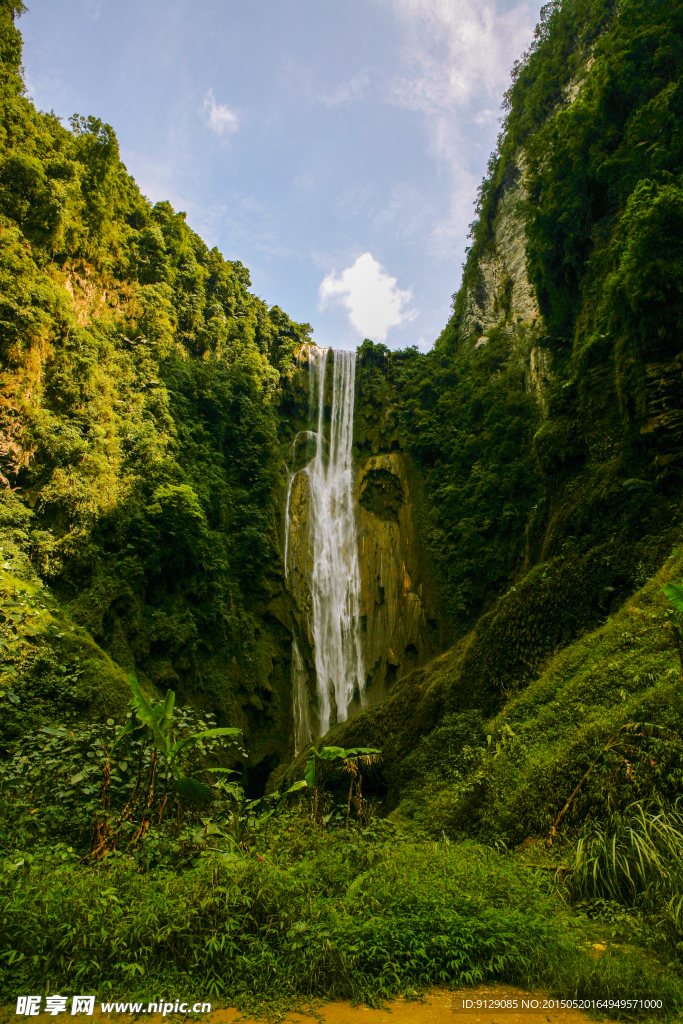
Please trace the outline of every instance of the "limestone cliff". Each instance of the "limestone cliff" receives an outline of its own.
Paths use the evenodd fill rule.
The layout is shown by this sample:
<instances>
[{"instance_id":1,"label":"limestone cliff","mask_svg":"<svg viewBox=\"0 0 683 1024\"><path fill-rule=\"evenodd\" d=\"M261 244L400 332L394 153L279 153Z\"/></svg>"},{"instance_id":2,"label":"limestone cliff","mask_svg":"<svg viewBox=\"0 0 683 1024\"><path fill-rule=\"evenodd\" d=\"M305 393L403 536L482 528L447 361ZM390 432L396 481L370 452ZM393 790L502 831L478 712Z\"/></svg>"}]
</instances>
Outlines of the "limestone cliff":
<instances>
[{"instance_id":1,"label":"limestone cliff","mask_svg":"<svg viewBox=\"0 0 683 1024\"><path fill-rule=\"evenodd\" d=\"M547 333L535 291L530 282L527 268L526 225L530 206L528 161L524 146L520 146L510 159L489 211L490 232L486 244L478 249L476 260L464 278L461 298L460 337L469 339L476 350L486 345L491 331L502 328L513 347L524 347L525 374L528 389L536 395L542 414L547 415L547 389L551 376L550 352L539 343ZM562 91L555 112L568 109L576 102L594 60L589 51L582 66Z\"/></svg>"},{"instance_id":2,"label":"limestone cliff","mask_svg":"<svg viewBox=\"0 0 683 1024\"><path fill-rule=\"evenodd\" d=\"M383 698L393 682L427 661L435 652L436 610L431 588L424 581L423 560L412 504L411 481L406 459L399 451L368 456L357 465L354 489L357 523L358 552L361 575L361 599L360 606L362 649L366 676L366 699L372 702ZM312 632L311 584L313 564L310 542L311 512L309 476L304 471L294 477L289 498L289 523L287 545L287 588L293 604L293 633L306 666L309 697L314 703L315 695L314 640Z\"/></svg>"},{"instance_id":3,"label":"limestone cliff","mask_svg":"<svg viewBox=\"0 0 683 1024\"><path fill-rule=\"evenodd\" d=\"M353 464L353 500L360 583L359 605L360 637L364 678L363 692L357 691L349 710L352 715L362 704L382 700L394 682L431 658L438 647L437 609L433 586L426 567L419 522L420 482L411 459L396 446L392 433L378 445L355 445ZM292 666L292 706L307 706L314 733L319 733L312 584L314 568L312 479L310 472L316 445L316 433L309 429L299 429L286 448L290 480L283 513L283 553L286 569L286 590L290 602L293 643ZM308 427L315 424L319 415L310 385L299 380L299 405L308 397ZM324 434L330 421L329 388L323 387L325 407L322 417ZM307 351L302 350L298 359L305 374L311 372ZM392 419L383 405L380 417L370 415L385 425ZM301 427L306 421L302 407L294 421ZM298 749L306 738L297 734L296 723L294 745ZM323 458L328 457L328 441L323 437ZM299 731L307 730L302 718ZM367 404L359 413L367 415Z\"/></svg>"},{"instance_id":4,"label":"limestone cliff","mask_svg":"<svg viewBox=\"0 0 683 1024\"><path fill-rule=\"evenodd\" d=\"M361 572L361 590L364 656L369 701L383 698L393 682L427 661L435 652L436 612L434 597L425 576L414 506L408 461L400 451L368 456L359 463L356 483L358 536Z\"/></svg>"},{"instance_id":5,"label":"limestone cliff","mask_svg":"<svg viewBox=\"0 0 683 1024\"><path fill-rule=\"evenodd\" d=\"M477 274L473 281L465 284L465 306L462 323L463 335L472 335L477 346L485 345L487 332L504 320L511 336L521 326L529 328L537 326L540 318L538 304L527 275L524 232L528 197L525 180L526 164L523 152L519 152L504 181L497 202L492 224L492 238L477 262Z\"/></svg>"}]
</instances>

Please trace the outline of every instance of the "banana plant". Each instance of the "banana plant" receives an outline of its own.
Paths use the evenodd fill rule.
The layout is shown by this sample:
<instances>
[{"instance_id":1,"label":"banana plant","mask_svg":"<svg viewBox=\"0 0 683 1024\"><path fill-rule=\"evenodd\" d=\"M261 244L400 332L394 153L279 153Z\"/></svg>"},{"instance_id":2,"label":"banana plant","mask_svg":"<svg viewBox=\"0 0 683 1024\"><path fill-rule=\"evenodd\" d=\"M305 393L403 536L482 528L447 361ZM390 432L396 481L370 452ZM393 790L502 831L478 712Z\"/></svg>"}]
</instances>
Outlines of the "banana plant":
<instances>
[{"instance_id":1,"label":"banana plant","mask_svg":"<svg viewBox=\"0 0 683 1024\"><path fill-rule=\"evenodd\" d=\"M174 725L175 692L168 690L164 702L149 702L134 675L130 674L128 678L132 694L130 705L132 711L129 720L114 741L114 747L129 735L141 741L138 771L131 793L124 808L114 817L110 812L110 786L111 770L109 759L105 761L100 797L101 808L97 813L93 828L91 851L85 856L98 860L117 847L120 834L128 835L127 849L134 847L142 839L152 823L152 814L158 758L162 756L165 763L164 785L156 823L161 823L168 797L169 780L173 780L173 788L178 798L178 814L182 801L195 802L212 800L214 796L210 787L182 771L180 756L202 741L222 737L240 737L243 731L233 727L212 728L187 736L177 737ZM203 768L207 772L234 774L230 768ZM136 827L133 820L135 812L141 808L141 817ZM145 761L145 752L152 747L150 759Z\"/></svg>"},{"instance_id":2,"label":"banana plant","mask_svg":"<svg viewBox=\"0 0 683 1024\"><path fill-rule=\"evenodd\" d=\"M304 777L305 785L313 790L313 818L318 821L319 797L322 793L326 767L341 767L351 775L351 781L348 799L346 820L347 826L352 801L354 786L356 787L356 803L359 814L362 803L360 773L359 768L361 764L369 765L381 761L381 750L373 748L345 748L333 746L322 747L319 751L312 745L307 762ZM340 762L336 766L333 762Z\"/></svg>"},{"instance_id":3,"label":"banana plant","mask_svg":"<svg viewBox=\"0 0 683 1024\"><path fill-rule=\"evenodd\" d=\"M177 738L173 728L173 718L175 703L175 692L169 690L163 703L149 701L143 692L135 676L130 674L128 678L132 693L131 704L133 711L129 720L115 740L115 745L129 734L139 734L147 744L154 748L152 765L149 778L148 793L151 792L157 753L163 755L165 762L164 790L159 815L160 822L166 802L169 779L174 779L174 789L178 796L185 800L196 801L213 799L210 787L194 778L183 774L180 767L180 755L201 741L219 737L237 737L242 735L242 729L231 727L212 728L189 736ZM210 769L208 770L230 772L230 769Z\"/></svg>"},{"instance_id":4,"label":"banana plant","mask_svg":"<svg viewBox=\"0 0 683 1024\"><path fill-rule=\"evenodd\" d=\"M661 588L669 601L670 607L667 609L666 616L671 627L681 666L682 680L683 682L683 585L671 584L666 584Z\"/></svg>"},{"instance_id":5,"label":"banana plant","mask_svg":"<svg viewBox=\"0 0 683 1024\"><path fill-rule=\"evenodd\" d=\"M226 817L216 822L209 818L202 819L205 829L205 835L228 840L237 851L246 850L250 837L264 829L271 818L283 808L288 795L306 787L306 782L302 780L295 783L283 794L275 792L259 799L248 799L241 785L235 782L219 783L219 789L229 805L229 810ZM266 809L269 803L271 808Z\"/></svg>"}]
</instances>

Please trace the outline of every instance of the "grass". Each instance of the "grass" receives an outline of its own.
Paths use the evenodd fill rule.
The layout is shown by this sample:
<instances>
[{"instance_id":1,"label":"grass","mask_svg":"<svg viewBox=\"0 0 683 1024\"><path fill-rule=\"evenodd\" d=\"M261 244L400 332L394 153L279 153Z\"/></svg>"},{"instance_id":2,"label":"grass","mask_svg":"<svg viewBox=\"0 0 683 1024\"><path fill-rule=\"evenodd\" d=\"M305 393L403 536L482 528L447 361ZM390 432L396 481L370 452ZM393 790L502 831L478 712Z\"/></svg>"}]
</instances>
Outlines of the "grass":
<instances>
[{"instance_id":1,"label":"grass","mask_svg":"<svg viewBox=\"0 0 683 1024\"><path fill-rule=\"evenodd\" d=\"M578 842L572 870L572 885L582 896L600 896L632 904L642 895L651 892L653 886L666 888L675 893L681 886L681 871L683 867L683 817L679 810L650 812L637 803L622 815L617 814L608 822L590 822Z\"/></svg>"},{"instance_id":2,"label":"grass","mask_svg":"<svg viewBox=\"0 0 683 1024\"><path fill-rule=\"evenodd\" d=\"M83 867L65 846L9 857L0 882L0 987L9 997L28 991L93 991L103 998L154 999L161 989L234 1004L246 1010L292 1006L320 998L347 998L372 1004L431 986L496 981L546 988L557 995L609 999L658 996L665 1002L661 1019L674 1020L683 1009L679 940L680 821L643 808L625 817L624 809L643 796L675 794L682 778L677 743L627 734L602 757L607 740L626 722L643 720L681 731L680 683L669 636L661 584L682 578L683 552L679 551L617 614L554 657L524 692L511 695L502 714L487 723L473 713L452 712L405 758L406 796L396 815L405 821L409 802L422 838L390 821L373 822L369 829L320 828L305 816L305 802L274 820L245 853L210 852L208 838L179 860L181 871L163 865L145 872L128 856L112 857L100 867ZM549 847L552 822L589 766L596 763ZM568 886L557 885L549 864L569 867ZM469 829L501 850L462 837ZM598 960L590 954L597 939L607 949ZM500 840L525 847L519 853L509 854ZM419 676L429 692L429 666ZM532 865L532 848L543 863Z\"/></svg>"},{"instance_id":3,"label":"grass","mask_svg":"<svg viewBox=\"0 0 683 1024\"><path fill-rule=\"evenodd\" d=\"M654 578L646 583L614 616L549 661L544 671L524 692L514 696L488 728L492 734L501 736L507 726L516 738L498 758L493 772L498 808L491 808L491 822L508 829L513 818L520 838L530 834L550 835L553 822L583 775L617 729L630 722L649 722L681 736L683 722L680 670L665 612L668 603L661 590L662 584L677 580L683 571L683 554L679 548ZM606 817L611 808L623 808L635 800L657 798L663 804L671 803L681 791L683 744L674 738L626 740L600 759L574 803L566 822L570 829L580 827L586 818Z\"/></svg>"},{"instance_id":4,"label":"grass","mask_svg":"<svg viewBox=\"0 0 683 1024\"><path fill-rule=\"evenodd\" d=\"M96 992L100 998L154 999L161 989L229 1002L248 1010L260 1005L293 1005L306 998L345 998L375 1005L400 993L414 993L433 985L458 985L497 980L595 998L664 992L670 1009L683 1009L683 983L637 955L611 952L596 963L567 922L571 917L545 873L476 843L417 843L383 823L367 833L322 830L291 812L256 853L205 855L192 870L177 874L164 870L142 873L126 857L94 870L45 855L2 875L0 902L0 988L10 998L27 991Z\"/></svg>"}]
</instances>

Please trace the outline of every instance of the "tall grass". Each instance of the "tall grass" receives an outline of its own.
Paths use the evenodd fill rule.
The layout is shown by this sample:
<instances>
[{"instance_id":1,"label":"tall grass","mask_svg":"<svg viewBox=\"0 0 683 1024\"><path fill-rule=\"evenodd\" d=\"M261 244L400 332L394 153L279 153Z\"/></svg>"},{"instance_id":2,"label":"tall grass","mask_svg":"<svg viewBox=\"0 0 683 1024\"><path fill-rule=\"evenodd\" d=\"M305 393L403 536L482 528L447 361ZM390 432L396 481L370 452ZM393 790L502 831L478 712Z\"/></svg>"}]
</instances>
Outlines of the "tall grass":
<instances>
[{"instance_id":1,"label":"tall grass","mask_svg":"<svg viewBox=\"0 0 683 1024\"><path fill-rule=\"evenodd\" d=\"M615 814L605 822L594 821L587 825L576 845L569 884L575 897L602 897L641 907L657 924L679 953L683 950L683 817L679 803L670 809L650 809L638 802L628 806L623 814Z\"/></svg>"}]
</instances>

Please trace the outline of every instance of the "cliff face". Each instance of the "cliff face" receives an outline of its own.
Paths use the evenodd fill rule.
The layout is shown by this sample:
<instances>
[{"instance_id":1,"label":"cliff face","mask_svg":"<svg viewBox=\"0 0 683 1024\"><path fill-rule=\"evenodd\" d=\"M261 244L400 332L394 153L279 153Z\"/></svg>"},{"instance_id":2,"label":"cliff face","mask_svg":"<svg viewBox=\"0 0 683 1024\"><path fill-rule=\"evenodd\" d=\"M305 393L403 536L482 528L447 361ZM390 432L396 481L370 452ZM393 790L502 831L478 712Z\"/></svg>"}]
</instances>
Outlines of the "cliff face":
<instances>
[{"instance_id":1,"label":"cliff face","mask_svg":"<svg viewBox=\"0 0 683 1024\"><path fill-rule=\"evenodd\" d=\"M436 612L432 593L423 580L422 555L412 504L411 483L405 457L401 453L392 452L368 457L356 466L354 492L361 588L360 603L361 639L366 679L366 698L371 702L381 700L394 682L429 659L435 651ZM310 701L315 702L315 675L313 648L311 585L313 562L311 542L311 506L309 476L300 472L293 481L290 494L287 554L287 590L292 602L292 628L307 669Z\"/></svg>"},{"instance_id":2,"label":"cliff face","mask_svg":"<svg viewBox=\"0 0 683 1024\"><path fill-rule=\"evenodd\" d=\"M514 326L537 327L540 317L540 311L527 274L525 238L526 206L529 198L526 183L526 162L523 151L516 154L503 183L493 211L491 237L488 244L477 260L476 272L472 281L465 284L464 307L462 322L463 335L474 337L479 345L485 343L486 333L504 319L512 333Z\"/></svg>"},{"instance_id":3,"label":"cliff face","mask_svg":"<svg viewBox=\"0 0 683 1024\"><path fill-rule=\"evenodd\" d=\"M389 450L396 438L391 434L373 447L386 449L372 452L373 445L354 446L352 490L360 584L359 606L360 632L365 691L362 698L357 694L349 710L353 715L363 703L381 701L396 681L428 660L438 647L437 610L433 585L425 564L425 553L420 531L419 505L421 496L420 480L409 456L396 448ZM305 351L301 352L297 399L288 406L291 428L299 427L288 446L291 481L283 511L284 537L283 550L286 567L287 611L283 617L292 632L303 667L312 722L316 722L316 675L312 583L314 568L311 480L310 471L317 444L310 427L317 424L318 411L312 407L310 370ZM363 406L362 367L356 402L356 420L368 414L368 408ZM382 407L382 414L371 418L387 426L392 412ZM329 387L325 387L324 421L329 429ZM324 458L328 457L329 442L324 439Z\"/></svg>"},{"instance_id":4,"label":"cliff face","mask_svg":"<svg viewBox=\"0 0 683 1024\"><path fill-rule=\"evenodd\" d=\"M464 307L461 324L462 336L473 340L475 350L487 345L489 331L502 327L512 348L519 347L521 340L532 339L523 356L527 386L535 395L544 414L548 410L545 396L551 373L551 353L534 341L544 334L544 326L537 300L528 276L525 230L529 198L527 183L527 165L523 149L515 154L492 211L491 237L478 258L472 280L464 284Z\"/></svg>"},{"instance_id":5,"label":"cliff face","mask_svg":"<svg viewBox=\"0 0 683 1024\"><path fill-rule=\"evenodd\" d=\"M435 652L438 635L435 601L424 572L424 559L413 502L414 471L412 481L408 462L403 453L394 451L368 456L359 463L355 489L357 504L358 541L361 572L361 605L363 648L369 700L373 702L382 699L395 681L426 662Z\"/></svg>"}]
</instances>

